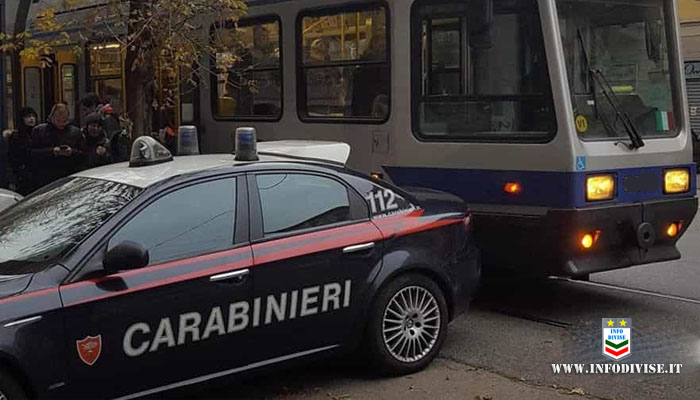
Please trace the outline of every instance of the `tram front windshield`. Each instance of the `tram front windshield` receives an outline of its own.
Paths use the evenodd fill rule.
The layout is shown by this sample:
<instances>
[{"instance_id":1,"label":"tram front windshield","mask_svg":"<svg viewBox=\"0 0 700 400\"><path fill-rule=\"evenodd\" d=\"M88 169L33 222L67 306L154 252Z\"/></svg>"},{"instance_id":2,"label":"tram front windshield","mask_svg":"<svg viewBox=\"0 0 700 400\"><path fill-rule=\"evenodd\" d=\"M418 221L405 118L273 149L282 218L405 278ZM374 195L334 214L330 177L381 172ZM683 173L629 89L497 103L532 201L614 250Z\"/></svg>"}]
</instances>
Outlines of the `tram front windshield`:
<instances>
[{"instance_id":1,"label":"tram front windshield","mask_svg":"<svg viewBox=\"0 0 700 400\"><path fill-rule=\"evenodd\" d=\"M577 131L583 140L625 140L629 137L620 115L627 113L641 136L647 138L675 136L678 111L674 106L674 100L671 76L671 52L668 30L671 25L664 0L556 0Z\"/></svg>"}]
</instances>

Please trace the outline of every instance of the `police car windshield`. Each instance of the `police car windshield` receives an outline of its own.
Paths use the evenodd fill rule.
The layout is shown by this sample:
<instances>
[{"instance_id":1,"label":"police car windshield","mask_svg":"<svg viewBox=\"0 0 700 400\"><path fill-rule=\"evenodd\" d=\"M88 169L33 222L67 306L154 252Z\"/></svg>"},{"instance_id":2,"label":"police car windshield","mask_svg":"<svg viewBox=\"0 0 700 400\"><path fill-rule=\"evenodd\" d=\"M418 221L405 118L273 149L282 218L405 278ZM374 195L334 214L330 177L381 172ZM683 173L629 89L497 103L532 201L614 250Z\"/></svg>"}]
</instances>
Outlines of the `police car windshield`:
<instances>
[{"instance_id":1,"label":"police car windshield","mask_svg":"<svg viewBox=\"0 0 700 400\"><path fill-rule=\"evenodd\" d=\"M46 268L58 257L70 250L138 195L142 189L114 182L85 178L67 178L53 184L30 196L13 207L0 214L0 275L15 275L40 272Z\"/></svg>"}]
</instances>

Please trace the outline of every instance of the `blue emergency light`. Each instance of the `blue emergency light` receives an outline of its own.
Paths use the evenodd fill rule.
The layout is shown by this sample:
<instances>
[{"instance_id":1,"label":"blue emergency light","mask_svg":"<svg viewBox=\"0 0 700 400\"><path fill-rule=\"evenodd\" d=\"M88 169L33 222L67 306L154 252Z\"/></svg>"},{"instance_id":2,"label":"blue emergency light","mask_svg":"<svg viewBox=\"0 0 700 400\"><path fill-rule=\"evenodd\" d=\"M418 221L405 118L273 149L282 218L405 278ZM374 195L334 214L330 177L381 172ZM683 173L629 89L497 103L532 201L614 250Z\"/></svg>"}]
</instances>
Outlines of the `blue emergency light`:
<instances>
[{"instance_id":1,"label":"blue emergency light","mask_svg":"<svg viewBox=\"0 0 700 400\"><path fill-rule=\"evenodd\" d=\"M256 129L252 127L242 127L235 130L235 161L255 161L259 160L257 153Z\"/></svg>"}]
</instances>

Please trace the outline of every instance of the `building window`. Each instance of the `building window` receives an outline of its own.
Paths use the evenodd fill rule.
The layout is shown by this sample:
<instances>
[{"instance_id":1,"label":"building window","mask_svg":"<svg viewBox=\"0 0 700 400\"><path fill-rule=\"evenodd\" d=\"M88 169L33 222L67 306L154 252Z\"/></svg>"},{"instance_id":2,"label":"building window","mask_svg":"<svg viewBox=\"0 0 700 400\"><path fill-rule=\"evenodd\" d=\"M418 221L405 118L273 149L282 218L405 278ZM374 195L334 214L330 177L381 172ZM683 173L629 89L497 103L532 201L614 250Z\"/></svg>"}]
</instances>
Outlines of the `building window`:
<instances>
[{"instance_id":1,"label":"building window","mask_svg":"<svg viewBox=\"0 0 700 400\"><path fill-rule=\"evenodd\" d=\"M77 85L76 66L73 64L63 64L61 67L61 101L67 105L71 114L71 118L76 118L77 104Z\"/></svg>"},{"instance_id":2,"label":"building window","mask_svg":"<svg viewBox=\"0 0 700 400\"><path fill-rule=\"evenodd\" d=\"M5 69L4 67L5 76L1 78L5 80L5 86L6 92L4 93L5 97L5 102L6 112L4 116L6 123L6 127L9 129L15 129L14 120L15 116L14 109L14 91L13 87L12 64L12 57L0 57L0 61L5 62Z\"/></svg>"},{"instance_id":3,"label":"building window","mask_svg":"<svg viewBox=\"0 0 700 400\"><path fill-rule=\"evenodd\" d=\"M301 16L298 36L301 40L300 48L300 67L298 73L300 96L298 103L300 116L307 120L326 120L333 119L356 120L360 122L383 122L388 119L390 110L390 71L388 39L387 10L383 5L372 4L338 9L309 12Z\"/></svg>"},{"instance_id":4,"label":"building window","mask_svg":"<svg viewBox=\"0 0 700 400\"><path fill-rule=\"evenodd\" d=\"M275 18L240 21L237 26L230 24L212 27L212 45L218 49L214 59L216 73L213 85L213 105L215 117L225 119L280 119L282 114L282 83L280 21Z\"/></svg>"},{"instance_id":5,"label":"building window","mask_svg":"<svg viewBox=\"0 0 700 400\"><path fill-rule=\"evenodd\" d=\"M117 43L106 43L93 45L89 47L91 90L98 94L102 100L108 102L113 108L116 114L120 115L123 110L124 98L122 76L122 52L121 45Z\"/></svg>"},{"instance_id":6,"label":"building window","mask_svg":"<svg viewBox=\"0 0 700 400\"><path fill-rule=\"evenodd\" d=\"M24 70L24 105L33 108L41 116L45 115L44 105L43 90L42 92L43 86L42 74L39 67L26 67Z\"/></svg>"},{"instance_id":7,"label":"building window","mask_svg":"<svg viewBox=\"0 0 700 400\"><path fill-rule=\"evenodd\" d=\"M413 47L412 90L414 132L423 140L440 141L547 142L553 135L556 125L540 20L536 0L495 0L491 3L480 0L463 1L445 0L422 0L415 3L411 12L411 30Z\"/></svg>"}]
</instances>

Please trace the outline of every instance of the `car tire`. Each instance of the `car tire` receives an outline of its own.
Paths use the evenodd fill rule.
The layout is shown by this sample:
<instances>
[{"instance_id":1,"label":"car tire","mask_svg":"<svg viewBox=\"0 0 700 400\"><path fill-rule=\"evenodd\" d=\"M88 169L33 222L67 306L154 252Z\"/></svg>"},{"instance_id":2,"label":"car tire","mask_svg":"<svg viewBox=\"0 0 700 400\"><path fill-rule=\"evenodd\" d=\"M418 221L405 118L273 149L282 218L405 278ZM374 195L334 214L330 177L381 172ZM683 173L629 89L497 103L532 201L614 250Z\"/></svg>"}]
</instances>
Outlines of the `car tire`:
<instances>
[{"instance_id":1,"label":"car tire","mask_svg":"<svg viewBox=\"0 0 700 400\"><path fill-rule=\"evenodd\" d=\"M387 375L403 375L420 371L430 364L437 355L446 337L449 316L445 297L439 286L432 280L422 275L412 273L400 276L390 282L380 290L371 308L365 336L365 350L369 359L380 373Z\"/></svg>"},{"instance_id":2,"label":"car tire","mask_svg":"<svg viewBox=\"0 0 700 400\"><path fill-rule=\"evenodd\" d=\"M19 383L13 376L3 369L0 369L0 400L27 400L28 398L25 392L22 387Z\"/></svg>"}]
</instances>

